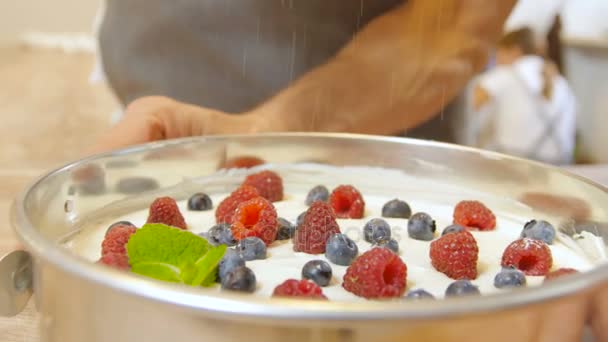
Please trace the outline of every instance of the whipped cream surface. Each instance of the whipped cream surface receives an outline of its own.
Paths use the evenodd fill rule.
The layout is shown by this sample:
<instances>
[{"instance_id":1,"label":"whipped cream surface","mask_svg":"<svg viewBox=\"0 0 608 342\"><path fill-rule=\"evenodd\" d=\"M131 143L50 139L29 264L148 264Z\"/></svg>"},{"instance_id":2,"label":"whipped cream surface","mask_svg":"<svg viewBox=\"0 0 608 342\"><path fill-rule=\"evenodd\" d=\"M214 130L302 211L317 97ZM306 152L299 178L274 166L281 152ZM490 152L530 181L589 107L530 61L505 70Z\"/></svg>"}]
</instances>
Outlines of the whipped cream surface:
<instances>
[{"instance_id":1,"label":"whipped cream surface","mask_svg":"<svg viewBox=\"0 0 608 342\"><path fill-rule=\"evenodd\" d=\"M186 220L190 231L197 234L208 231L215 224L215 207L234 189L240 184L246 175L264 169L270 169L282 175L285 195L282 201L274 203L278 215L294 223L299 214L308 209L304 202L308 191L318 184L327 186L330 191L339 184L351 184L361 192L365 201L365 216L361 219L337 219L341 230L357 243L360 254L370 249L372 245L363 239L363 227L369 219L381 217L382 206L390 200L398 198L407 202L414 213L425 212L432 216L437 225L436 238L440 237L442 230L452 223L453 208L460 200L480 200L493 211L497 219L496 229L491 231L471 231L479 246L478 277L472 282L479 287L482 294L489 294L507 290L496 289L493 284L494 277L501 269L501 260L504 249L512 242L518 239L525 223L532 219L547 219L528 207L512 199L494 196L434 180L416 178L399 170L364 167L336 167L312 164L290 165L268 165L248 170L238 169L224 170L209 176L188 180L179 186L185 193L190 186L193 190L191 194L204 190L213 199L214 209L201 212L187 210L187 198L178 202L180 209ZM310 260L321 259L329 262L333 271L332 283L322 290L330 300L347 301L365 300L345 291L341 285L347 267L333 264L322 255L312 255L293 251L293 245L291 240L273 242L268 248L268 257L264 260L247 261L247 266L254 271L257 281L257 289L254 295L269 297L277 285L290 278L300 279L303 265ZM422 241L409 238L407 232L407 219L383 218L392 226L392 237L399 242L399 255L407 266L407 291L421 287L438 298L444 297L445 289L453 280L433 268L429 255L430 241ZM576 240L558 231L556 240L550 247L553 258L553 270L560 268L573 268L583 272L606 259L605 246L601 239L590 233L583 233ZM75 253L93 262L100 258L101 244L108 226L116 221L127 220L140 227L146 222L148 211L147 207L141 209L88 223L64 245ZM527 276L527 286L539 286L545 277ZM556 227L560 223L549 221Z\"/></svg>"}]
</instances>

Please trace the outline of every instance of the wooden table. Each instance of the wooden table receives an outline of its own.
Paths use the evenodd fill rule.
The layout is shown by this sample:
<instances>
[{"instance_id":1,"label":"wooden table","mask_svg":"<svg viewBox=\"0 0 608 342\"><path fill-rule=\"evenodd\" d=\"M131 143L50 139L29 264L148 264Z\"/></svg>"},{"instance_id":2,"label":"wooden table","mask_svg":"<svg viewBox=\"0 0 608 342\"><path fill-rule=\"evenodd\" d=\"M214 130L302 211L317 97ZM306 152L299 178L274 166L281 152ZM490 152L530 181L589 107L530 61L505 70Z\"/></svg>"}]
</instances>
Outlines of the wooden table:
<instances>
[{"instance_id":1,"label":"wooden table","mask_svg":"<svg viewBox=\"0 0 608 342\"><path fill-rule=\"evenodd\" d=\"M8 213L13 197L34 178L63 163L78 158L83 146L91 143L97 134L108 127L110 115L116 108L116 103L106 88L88 84L87 79L93 62L91 56L79 54L73 55L50 51L33 51L16 47L0 47L0 80L2 87L0 94L0 189L0 255L4 254L15 248L17 242L10 227ZM0 342L38 342L38 332L36 328L36 314L31 302L24 312L13 318L0 318ZM577 172L608 185L608 166L573 168Z\"/></svg>"},{"instance_id":2,"label":"wooden table","mask_svg":"<svg viewBox=\"0 0 608 342\"><path fill-rule=\"evenodd\" d=\"M9 223L8 213L13 197L34 178L67 161L78 158L84 146L90 144L101 131L109 127L111 113L117 109L115 99L104 85L89 85L88 78L93 66L93 57L88 54L67 54L61 51L43 50L33 50L19 46L0 46L0 230L0 256L15 248L16 241ZM31 305L21 315L10 319L0 319L0 342L38 342L38 337L34 310Z\"/></svg>"}]
</instances>

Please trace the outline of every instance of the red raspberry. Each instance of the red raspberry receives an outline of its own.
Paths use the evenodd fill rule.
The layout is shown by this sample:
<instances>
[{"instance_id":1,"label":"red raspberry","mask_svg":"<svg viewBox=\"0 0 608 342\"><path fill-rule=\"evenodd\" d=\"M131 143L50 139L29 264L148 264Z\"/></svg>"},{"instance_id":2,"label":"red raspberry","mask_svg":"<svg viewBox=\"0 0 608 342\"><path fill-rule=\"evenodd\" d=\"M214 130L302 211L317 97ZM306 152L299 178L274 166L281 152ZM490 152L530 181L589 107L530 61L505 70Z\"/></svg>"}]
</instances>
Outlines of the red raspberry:
<instances>
[{"instance_id":1,"label":"red raspberry","mask_svg":"<svg viewBox=\"0 0 608 342\"><path fill-rule=\"evenodd\" d=\"M335 215L328 203L317 201L312 204L306 212L301 224L296 231L293 239L294 247L294 251L312 254L320 254L325 252L326 244L327 240L334 234L340 233L340 228L336 221Z\"/></svg>"},{"instance_id":2,"label":"red raspberry","mask_svg":"<svg viewBox=\"0 0 608 342\"><path fill-rule=\"evenodd\" d=\"M154 200L149 209L149 215L146 223L159 223L186 230L187 226L183 216L180 211L175 200L170 197L161 197Z\"/></svg>"},{"instance_id":3,"label":"red raspberry","mask_svg":"<svg viewBox=\"0 0 608 342\"><path fill-rule=\"evenodd\" d=\"M477 278L478 246L474 237L469 231L464 230L459 232L445 235L431 243L429 253L433 267L438 271L443 273L452 279L461 280L472 280Z\"/></svg>"},{"instance_id":4,"label":"red raspberry","mask_svg":"<svg viewBox=\"0 0 608 342\"><path fill-rule=\"evenodd\" d=\"M548 273L547 273L545 277L544 282L550 281L556 278L571 274L579 273L579 271L575 269L569 268L560 268L556 270Z\"/></svg>"},{"instance_id":5,"label":"red raspberry","mask_svg":"<svg viewBox=\"0 0 608 342\"><path fill-rule=\"evenodd\" d=\"M341 185L334 189L329 198L329 202L335 213L338 218L348 218L357 219L362 218L364 213L365 203L361 194L357 189L350 185Z\"/></svg>"},{"instance_id":6,"label":"red raspberry","mask_svg":"<svg viewBox=\"0 0 608 342\"><path fill-rule=\"evenodd\" d=\"M289 279L284 282L276 287L273 292L273 297L294 297L316 299L322 299L326 300L327 298L323 293L321 288L315 283L304 279L302 280Z\"/></svg>"},{"instance_id":7,"label":"red raspberry","mask_svg":"<svg viewBox=\"0 0 608 342\"><path fill-rule=\"evenodd\" d=\"M244 185L252 186L256 188L259 192L261 196L267 199L272 202L282 201L283 197L283 185L282 178L276 173L272 171L263 171L247 176L243 184Z\"/></svg>"},{"instance_id":8,"label":"red raspberry","mask_svg":"<svg viewBox=\"0 0 608 342\"><path fill-rule=\"evenodd\" d=\"M227 160L224 165L224 168L228 169L231 168L252 168L252 167L264 164L265 162L264 160L254 156L240 156Z\"/></svg>"},{"instance_id":9,"label":"red raspberry","mask_svg":"<svg viewBox=\"0 0 608 342\"><path fill-rule=\"evenodd\" d=\"M107 253L100 258L99 263L109 266L117 268L126 270L130 268L128 256L126 254L116 253Z\"/></svg>"},{"instance_id":10,"label":"red raspberry","mask_svg":"<svg viewBox=\"0 0 608 342\"><path fill-rule=\"evenodd\" d=\"M399 297L403 295L406 287L407 269L406 265L399 256L387 248L373 248L360 256L349 266L344 277L342 286L348 291L358 296L366 298L380 298Z\"/></svg>"},{"instance_id":11,"label":"red raspberry","mask_svg":"<svg viewBox=\"0 0 608 342\"><path fill-rule=\"evenodd\" d=\"M490 209L489 209L482 203L478 201L461 201L455 206L453 217L453 222L462 226L470 228L476 228L480 230L493 230L496 225L496 220L495 216Z\"/></svg>"},{"instance_id":12,"label":"red raspberry","mask_svg":"<svg viewBox=\"0 0 608 342\"><path fill-rule=\"evenodd\" d=\"M262 197L257 197L238 205L232 221L231 231L235 239L239 241L245 238L254 236L263 240L268 245L275 241L278 227L277 213L272 203Z\"/></svg>"},{"instance_id":13,"label":"red raspberry","mask_svg":"<svg viewBox=\"0 0 608 342\"><path fill-rule=\"evenodd\" d=\"M126 250L125 246L130 239L131 235L135 233L137 229L135 227L126 225L119 225L112 228L107 234L104 239L102 243L102 248L101 252L102 256L109 254L113 254L126 255Z\"/></svg>"},{"instance_id":14,"label":"red raspberry","mask_svg":"<svg viewBox=\"0 0 608 342\"><path fill-rule=\"evenodd\" d=\"M502 257L502 267L514 267L531 276L539 276L546 275L552 266L552 256L550 248L542 241L528 238L524 238L512 242L505 250Z\"/></svg>"},{"instance_id":15,"label":"red raspberry","mask_svg":"<svg viewBox=\"0 0 608 342\"><path fill-rule=\"evenodd\" d=\"M241 186L234 191L217 206L215 214L216 219L217 223L226 223L231 224L234 213L239 204L241 203L260 196L259 192L256 188L249 186Z\"/></svg>"}]
</instances>

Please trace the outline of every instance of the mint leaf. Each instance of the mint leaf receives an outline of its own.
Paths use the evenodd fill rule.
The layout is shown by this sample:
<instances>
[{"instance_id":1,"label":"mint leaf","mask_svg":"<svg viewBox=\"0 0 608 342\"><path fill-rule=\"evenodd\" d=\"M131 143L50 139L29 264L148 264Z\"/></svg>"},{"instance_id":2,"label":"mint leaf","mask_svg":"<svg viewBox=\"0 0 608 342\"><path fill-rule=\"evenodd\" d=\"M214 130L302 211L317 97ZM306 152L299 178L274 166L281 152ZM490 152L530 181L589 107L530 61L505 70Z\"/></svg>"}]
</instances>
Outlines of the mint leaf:
<instances>
[{"instance_id":1,"label":"mint leaf","mask_svg":"<svg viewBox=\"0 0 608 342\"><path fill-rule=\"evenodd\" d=\"M202 257L195 263L196 275L193 280L191 284L194 286L210 286L215 282L216 274L215 270L216 270L226 250L226 245L220 245L210 250Z\"/></svg>"},{"instance_id":2,"label":"mint leaf","mask_svg":"<svg viewBox=\"0 0 608 342\"><path fill-rule=\"evenodd\" d=\"M138 274L145 275L154 275L153 277L157 279L172 282L182 282L180 275L180 271L177 267L164 263L154 263L142 262L132 266L131 271Z\"/></svg>"},{"instance_id":3,"label":"mint leaf","mask_svg":"<svg viewBox=\"0 0 608 342\"><path fill-rule=\"evenodd\" d=\"M128 253L130 265L134 265L142 262L163 263L175 266L181 269L185 265L190 263L193 264L202 256L207 252L210 246L207 240L190 232L160 224L146 224L134 234L130 238L126 247Z\"/></svg>"},{"instance_id":4,"label":"mint leaf","mask_svg":"<svg viewBox=\"0 0 608 342\"><path fill-rule=\"evenodd\" d=\"M226 246L212 247L207 240L190 232L160 224L146 224L130 237L126 247L132 272L164 281L177 282L195 286L210 286L214 283L217 267L226 250Z\"/></svg>"},{"instance_id":5,"label":"mint leaf","mask_svg":"<svg viewBox=\"0 0 608 342\"><path fill-rule=\"evenodd\" d=\"M197 270L194 264L193 263L189 263L187 264L182 266L181 269L179 276L182 282L186 284L191 284L193 280L196 276Z\"/></svg>"}]
</instances>

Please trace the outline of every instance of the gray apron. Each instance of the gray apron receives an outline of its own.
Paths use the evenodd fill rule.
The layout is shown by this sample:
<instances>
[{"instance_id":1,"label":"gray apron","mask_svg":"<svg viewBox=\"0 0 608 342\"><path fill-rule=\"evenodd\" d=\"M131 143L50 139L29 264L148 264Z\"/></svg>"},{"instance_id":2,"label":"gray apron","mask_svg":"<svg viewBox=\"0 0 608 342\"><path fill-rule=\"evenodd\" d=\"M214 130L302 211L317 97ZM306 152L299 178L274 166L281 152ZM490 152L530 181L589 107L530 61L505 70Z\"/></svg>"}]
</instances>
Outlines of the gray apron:
<instances>
[{"instance_id":1,"label":"gray apron","mask_svg":"<svg viewBox=\"0 0 608 342\"><path fill-rule=\"evenodd\" d=\"M107 0L106 13L99 32L102 61L110 85L123 105L145 95L164 95L178 100L232 113L244 112L268 99L302 75L332 58L362 28L373 19L403 4L405 0L162 0ZM448 110L431 123L409 134L418 137L451 141L452 120Z\"/></svg>"}]
</instances>

